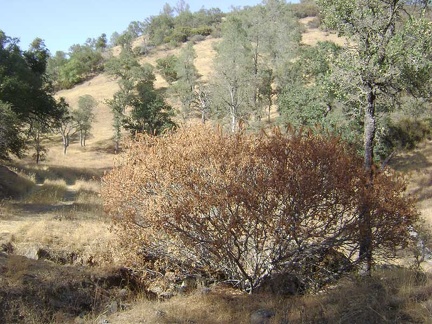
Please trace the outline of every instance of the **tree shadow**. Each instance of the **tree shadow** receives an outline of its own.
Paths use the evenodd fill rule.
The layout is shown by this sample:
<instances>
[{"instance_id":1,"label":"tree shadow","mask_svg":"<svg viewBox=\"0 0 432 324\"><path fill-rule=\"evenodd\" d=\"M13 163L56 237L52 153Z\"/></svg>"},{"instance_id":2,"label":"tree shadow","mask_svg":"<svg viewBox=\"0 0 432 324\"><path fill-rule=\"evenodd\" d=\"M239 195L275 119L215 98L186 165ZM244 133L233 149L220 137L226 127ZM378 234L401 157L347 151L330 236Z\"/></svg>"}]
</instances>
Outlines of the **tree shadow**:
<instances>
[{"instance_id":1,"label":"tree shadow","mask_svg":"<svg viewBox=\"0 0 432 324\"><path fill-rule=\"evenodd\" d=\"M0 291L1 308L0 313L0 323L27 323L29 319L33 323L74 323L78 316L101 313L111 301L120 299L120 289L126 289L130 291L137 285L129 279L130 275L122 269L111 269L95 271L94 269L53 263L44 261L46 256L54 258L57 255L51 255L45 251L39 250L40 260L29 259L23 256L0 254L0 277L2 284ZM73 261L75 254L71 254L66 261Z\"/></svg>"},{"instance_id":2,"label":"tree shadow","mask_svg":"<svg viewBox=\"0 0 432 324\"><path fill-rule=\"evenodd\" d=\"M412 151L414 152L409 152L403 155L404 156L399 155L395 156L392 160L390 164L393 169L399 172L405 173L409 172L422 170L432 166L432 163L429 161L424 153L417 151Z\"/></svg>"},{"instance_id":3,"label":"tree shadow","mask_svg":"<svg viewBox=\"0 0 432 324\"><path fill-rule=\"evenodd\" d=\"M393 169L409 176L408 180L413 189L409 190L409 194L415 196L418 202L421 202L432 199L432 175L431 170L432 164L428 158L428 156L432 156L432 151L430 147L426 146L421 149L405 153L394 157L390 164Z\"/></svg>"},{"instance_id":4,"label":"tree shadow","mask_svg":"<svg viewBox=\"0 0 432 324\"><path fill-rule=\"evenodd\" d=\"M106 171L110 170L110 168L86 168L59 166L44 166L43 168L29 165L19 165L15 167L22 172L30 176L34 176L36 184L43 184L45 180L64 180L67 185L73 185L79 180L89 181L94 180L100 180Z\"/></svg>"}]
</instances>

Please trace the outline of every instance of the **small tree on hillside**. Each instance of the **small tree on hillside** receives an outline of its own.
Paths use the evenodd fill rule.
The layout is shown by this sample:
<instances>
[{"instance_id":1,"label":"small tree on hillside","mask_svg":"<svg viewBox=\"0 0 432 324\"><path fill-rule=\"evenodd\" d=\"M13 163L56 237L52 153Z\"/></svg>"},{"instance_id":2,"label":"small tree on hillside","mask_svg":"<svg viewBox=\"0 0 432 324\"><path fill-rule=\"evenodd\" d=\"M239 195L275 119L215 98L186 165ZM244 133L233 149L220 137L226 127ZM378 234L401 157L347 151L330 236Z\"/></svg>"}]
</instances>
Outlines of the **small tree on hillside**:
<instances>
[{"instance_id":1,"label":"small tree on hillside","mask_svg":"<svg viewBox=\"0 0 432 324\"><path fill-rule=\"evenodd\" d=\"M371 224L373 248L385 258L393 256L396 248L407 244L410 239L410 230L418 217L411 199L403 197L404 182L389 171L377 176L372 190L364 190L368 179L363 172L361 159L339 140L330 136L314 136L310 133L268 134L225 133L209 127L180 128L170 135L158 137L147 135L131 143L123 164L104 177L102 192L106 209L119 227L119 233L127 244L127 250L142 256L144 260L156 260L155 264L185 271L223 272L229 280L236 281L244 289L250 292L261 285L265 278L275 273L297 274L306 282L313 281L318 270L336 253L343 254L355 264L358 260L358 237L362 227L358 215L365 203L373 215Z\"/></svg>"},{"instance_id":2,"label":"small tree on hillside","mask_svg":"<svg viewBox=\"0 0 432 324\"><path fill-rule=\"evenodd\" d=\"M70 137L76 133L76 124L71 113L69 109L69 105L62 96L58 104L62 112L62 116L56 123L55 127L62 137L63 147L63 154L67 154L67 149L70 144Z\"/></svg>"},{"instance_id":3,"label":"small tree on hillside","mask_svg":"<svg viewBox=\"0 0 432 324\"><path fill-rule=\"evenodd\" d=\"M228 118L230 121L230 128L232 132L237 132L240 120L247 120L251 112L250 100L255 90L253 82L253 63L251 59L251 47L241 21L238 17L233 16L228 18L223 25L223 40L218 44L217 53L214 65L215 69L211 84L212 102L212 109L222 118Z\"/></svg>"},{"instance_id":4,"label":"small tree on hillside","mask_svg":"<svg viewBox=\"0 0 432 324\"><path fill-rule=\"evenodd\" d=\"M86 140L92 127L92 123L94 120L95 116L93 112L94 108L98 105L97 101L90 95L79 96L78 103L78 108L73 111L73 118L76 124L76 128L80 135L80 144L82 147L86 145Z\"/></svg>"},{"instance_id":5,"label":"small tree on hillside","mask_svg":"<svg viewBox=\"0 0 432 324\"><path fill-rule=\"evenodd\" d=\"M131 102L132 110L129 116L124 119L124 127L130 131L133 136L139 133L145 133L153 135L160 135L163 131L174 128L176 126L172 119L174 112L171 106L165 103L163 98L153 87L153 81L150 82L142 82L137 85L137 91L138 93Z\"/></svg>"},{"instance_id":6,"label":"small tree on hillside","mask_svg":"<svg viewBox=\"0 0 432 324\"><path fill-rule=\"evenodd\" d=\"M178 62L178 58L174 55L170 55L163 58L161 58L157 59L156 64L157 62L156 67L159 72L166 82L171 85L174 81L178 80L178 74L177 76L176 66Z\"/></svg>"},{"instance_id":7,"label":"small tree on hillside","mask_svg":"<svg viewBox=\"0 0 432 324\"><path fill-rule=\"evenodd\" d=\"M35 152L34 157L37 164L43 159L48 149L42 144L44 140L48 139L48 135L52 133L51 127L45 122L36 120L31 123L27 136L30 141L30 146L34 148Z\"/></svg>"},{"instance_id":8,"label":"small tree on hillside","mask_svg":"<svg viewBox=\"0 0 432 324\"><path fill-rule=\"evenodd\" d=\"M113 113L113 121L114 139L115 147L114 151L116 155L119 152L121 136L122 136L122 131L124 115L123 113L125 108L127 104L123 95L122 92L117 92L113 97L113 98L105 101L106 103L111 109Z\"/></svg>"},{"instance_id":9,"label":"small tree on hillside","mask_svg":"<svg viewBox=\"0 0 432 324\"><path fill-rule=\"evenodd\" d=\"M189 42L184 46L179 55L175 68L178 79L176 83L173 86L173 90L175 95L181 103L181 113L183 120L187 120L190 116L192 109L193 103L195 99L196 94L195 89L198 77L198 73L196 68L194 64L194 60L197 56L193 47L193 43Z\"/></svg>"},{"instance_id":10,"label":"small tree on hillside","mask_svg":"<svg viewBox=\"0 0 432 324\"><path fill-rule=\"evenodd\" d=\"M106 101L106 102L113 112L113 122L115 149L116 154L119 150L119 145L122 133L121 131L127 119L125 115L127 107L132 107L132 101L136 101L136 87L139 82L144 83L149 83L153 84L155 77L153 71L153 67L149 64L140 65L137 58L131 50L127 48L123 48L119 57L113 57L107 62L106 69L107 73L116 79L120 89L114 94L113 98Z\"/></svg>"},{"instance_id":11,"label":"small tree on hillside","mask_svg":"<svg viewBox=\"0 0 432 324\"><path fill-rule=\"evenodd\" d=\"M195 88L194 93L194 99L192 103L191 102L192 108L193 108L198 111L201 116L201 122L204 124L207 120L209 117L210 110L211 104L211 97L208 89L202 82L198 82Z\"/></svg>"}]
</instances>

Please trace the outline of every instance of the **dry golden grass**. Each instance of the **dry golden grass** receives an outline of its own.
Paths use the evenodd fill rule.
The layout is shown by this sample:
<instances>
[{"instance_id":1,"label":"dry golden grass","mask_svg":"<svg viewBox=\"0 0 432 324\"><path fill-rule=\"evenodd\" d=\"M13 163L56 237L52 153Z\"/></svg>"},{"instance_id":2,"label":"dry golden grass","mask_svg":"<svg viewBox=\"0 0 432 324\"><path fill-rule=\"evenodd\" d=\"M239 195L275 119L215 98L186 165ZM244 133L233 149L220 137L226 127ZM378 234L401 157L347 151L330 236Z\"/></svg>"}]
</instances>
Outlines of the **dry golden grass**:
<instances>
[{"instance_id":1,"label":"dry golden grass","mask_svg":"<svg viewBox=\"0 0 432 324\"><path fill-rule=\"evenodd\" d=\"M38 204L45 204L47 205L54 204L62 200L67 190L66 182L62 178L57 180L49 180L45 181L42 185L34 187L31 193L24 198L23 202L27 203Z\"/></svg>"},{"instance_id":2,"label":"dry golden grass","mask_svg":"<svg viewBox=\"0 0 432 324\"><path fill-rule=\"evenodd\" d=\"M324 31L318 28L307 28L305 32L303 33L302 38L302 44L314 46L319 42L330 41L342 46L346 45L346 39L342 37L338 37L336 33ZM313 17L307 17L299 20L303 25L306 25L315 18Z\"/></svg>"},{"instance_id":3,"label":"dry golden grass","mask_svg":"<svg viewBox=\"0 0 432 324\"><path fill-rule=\"evenodd\" d=\"M195 66L196 66L197 70L201 77L201 81L208 82L211 74L213 70L213 60L216 55L215 46L221 40L219 39L210 38L198 43L193 46L196 52L197 56L194 62Z\"/></svg>"},{"instance_id":4,"label":"dry golden grass","mask_svg":"<svg viewBox=\"0 0 432 324\"><path fill-rule=\"evenodd\" d=\"M418 202L417 206L423 217L429 225L432 225L432 140L427 140L418 146L418 148L410 152L404 152L397 155L391 162L391 167L404 174L407 175L409 184L407 189L408 193L414 195L418 198Z\"/></svg>"},{"instance_id":5,"label":"dry golden grass","mask_svg":"<svg viewBox=\"0 0 432 324\"><path fill-rule=\"evenodd\" d=\"M16 254L25 254L29 248L38 248L46 249L53 252L53 254L75 254L77 258L75 262L86 265L95 263L99 265L114 265L115 254L112 253L116 240L113 233L110 232L108 223L101 222L100 220L85 220L81 219L77 220L59 219L61 212L58 215L41 217L27 221L21 221L19 226L14 228L11 234L13 237L12 243Z\"/></svg>"},{"instance_id":6,"label":"dry golden grass","mask_svg":"<svg viewBox=\"0 0 432 324\"><path fill-rule=\"evenodd\" d=\"M156 323L160 324L177 323L204 323L208 324L239 323L251 323L251 315L259 309L273 311L275 315L268 321L258 322L271 324L282 323L384 323L432 323L432 278L428 275L416 272L412 270L395 268L386 270L379 270L373 278L346 278L337 285L315 295L296 296L286 297L260 294L250 295L238 293L228 288L213 287L209 290L198 290L189 295L183 296L178 296L166 301L151 301L144 299L135 301L130 310L113 314L105 318L111 323Z\"/></svg>"}]
</instances>

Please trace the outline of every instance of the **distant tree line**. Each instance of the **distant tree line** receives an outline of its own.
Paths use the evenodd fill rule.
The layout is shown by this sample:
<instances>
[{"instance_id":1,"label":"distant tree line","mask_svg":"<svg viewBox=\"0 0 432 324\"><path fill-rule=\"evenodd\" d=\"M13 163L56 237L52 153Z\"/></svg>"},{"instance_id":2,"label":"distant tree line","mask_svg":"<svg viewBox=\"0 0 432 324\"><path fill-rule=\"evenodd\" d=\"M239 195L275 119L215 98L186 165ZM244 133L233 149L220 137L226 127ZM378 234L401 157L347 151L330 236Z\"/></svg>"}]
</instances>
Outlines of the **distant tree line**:
<instances>
[{"instance_id":1,"label":"distant tree line","mask_svg":"<svg viewBox=\"0 0 432 324\"><path fill-rule=\"evenodd\" d=\"M184 1L180 1L175 7L171 7L169 4L165 4L161 13L157 16L152 16L146 19L144 23L145 29L145 33L148 34L150 44L155 45L159 45L167 43L174 45L185 42L194 36L207 36L211 34L215 35L225 14L219 8L205 9L201 9L193 14L188 6Z\"/></svg>"},{"instance_id":2,"label":"distant tree line","mask_svg":"<svg viewBox=\"0 0 432 324\"><path fill-rule=\"evenodd\" d=\"M57 51L54 56L51 56L48 61L47 70L48 75L52 81L53 85L56 90L73 88L72 87L102 72L104 68L104 53L108 45L106 35L102 34L98 39L88 39L85 44L81 45L77 44L71 46L68 53L61 51Z\"/></svg>"}]
</instances>

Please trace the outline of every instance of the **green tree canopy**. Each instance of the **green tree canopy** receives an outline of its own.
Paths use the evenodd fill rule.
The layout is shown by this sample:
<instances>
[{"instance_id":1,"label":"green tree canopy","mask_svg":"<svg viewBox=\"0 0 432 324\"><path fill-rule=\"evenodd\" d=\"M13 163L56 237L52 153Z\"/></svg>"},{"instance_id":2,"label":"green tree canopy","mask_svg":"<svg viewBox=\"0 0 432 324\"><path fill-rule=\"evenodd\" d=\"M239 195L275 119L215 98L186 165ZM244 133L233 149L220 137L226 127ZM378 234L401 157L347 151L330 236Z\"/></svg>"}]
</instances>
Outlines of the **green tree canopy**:
<instances>
[{"instance_id":1,"label":"green tree canopy","mask_svg":"<svg viewBox=\"0 0 432 324\"><path fill-rule=\"evenodd\" d=\"M9 133L10 139L2 139L2 151L1 155L4 159L10 153L20 156L24 147L21 138L23 129L30 126L34 120L38 120L44 123L48 123L61 117L61 112L53 96L53 91L46 75L46 70L49 53L42 40L38 38L34 40L27 51L22 51L18 45L19 41L15 38L8 37L4 32L0 30L0 101L2 104L2 115L5 117L1 119L3 136Z\"/></svg>"},{"instance_id":2,"label":"green tree canopy","mask_svg":"<svg viewBox=\"0 0 432 324\"><path fill-rule=\"evenodd\" d=\"M79 97L78 102L78 108L73 111L73 118L76 124L77 131L80 133L80 146L86 146L86 140L89 134L92 127L92 123L95 119L94 110L97 107L98 103L92 96L87 94Z\"/></svg>"},{"instance_id":3,"label":"green tree canopy","mask_svg":"<svg viewBox=\"0 0 432 324\"><path fill-rule=\"evenodd\" d=\"M430 97L432 78L432 24L425 14L428 1L380 0L318 0L327 27L338 31L339 35L347 37L349 43L332 62L329 80L337 97L350 111L358 112L362 117L364 168L370 179L368 186L371 190L374 185L373 163L377 129L379 125L379 118L400 107L401 98L405 96ZM369 206L365 202L361 209L361 232L359 237L360 259L364 260L366 273L370 273L373 260L373 233L370 225L373 221Z\"/></svg>"},{"instance_id":4,"label":"green tree canopy","mask_svg":"<svg viewBox=\"0 0 432 324\"><path fill-rule=\"evenodd\" d=\"M152 135L160 135L163 131L174 128L177 125L173 122L174 110L170 105L166 104L163 98L153 87L153 82L141 82L137 84L136 89L138 93L131 101L132 109L130 116L125 119L124 127L130 131L132 135L136 135L138 133L144 133Z\"/></svg>"}]
</instances>

